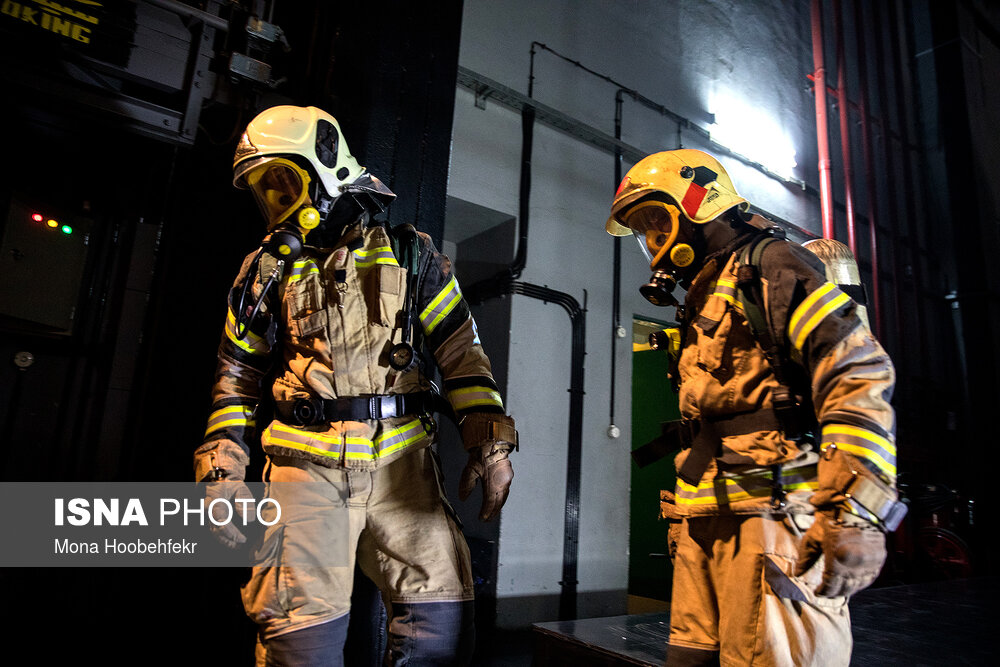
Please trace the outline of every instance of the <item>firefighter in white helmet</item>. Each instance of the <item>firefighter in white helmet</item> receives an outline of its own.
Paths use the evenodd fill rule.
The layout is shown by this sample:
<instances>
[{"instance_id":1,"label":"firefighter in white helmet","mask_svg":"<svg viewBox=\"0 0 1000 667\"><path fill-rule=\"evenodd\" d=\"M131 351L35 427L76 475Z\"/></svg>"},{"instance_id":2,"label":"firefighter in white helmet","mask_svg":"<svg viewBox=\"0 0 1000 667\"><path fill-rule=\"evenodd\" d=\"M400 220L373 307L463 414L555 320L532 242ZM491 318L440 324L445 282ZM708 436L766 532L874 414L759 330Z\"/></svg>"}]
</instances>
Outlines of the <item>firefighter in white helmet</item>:
<instances>
[{"instance_id":1,"label":"firefighter in white helmet","mask_svg":"<svg viewBox=\"0 0 1000 667\"><path fill-rule=\"evenodd\" d=\"M824 267L815 256L786 240L766 219L746 214L749 204L736 191L721 163L704 152L687 149L655 153L638 162L625 176L615 196L606 228L612 235L634 234L650 263L654 278L640 290L655 305L677 304L673 294L677 283L687 291L679 312L681 349L673 375L678 378L681 421L667 424L655 445L664 451L677 449L676 512L683 518L674 566L668 665L729 664L848 665L851 645L847 597L875 581L886 556L884 531L893 529L906 509L897 499L893 408L888 403L895 382L891 361L860 320L855 303L824 275Z\"/></svg>"},{"instance_id":2,"label":"firefighter in white helmet","mask_svg":"<svg viewBox=\"0 0 1000 667\"><path fill-rule=\"evenodd\" d=\"M256 431L267 457L264 476L272 496L287 500L280 520L264 531L263 544L275 550L276 567L256 567L242 594L247 613L258 625L257 663L271 665L342 665L355 562L378 585L389 608L387 664L465 664L471 656L473 583L468 548L441 486L438 464L430 446L435 440L434 412L453 413L470 456L459 487L463 498L481 481L483 493L481 520L495 519L506 499L513 474L507 456L518 442L512 419L507 417L472 317L447 258L436 250L429 237L408 226L390 229L372 219L396 196L352 157L335 118L314 107L276 106L252 119L234 156L234 184L252 191L269 227L261 250L248 256L229 295L229 310L219 350L213 405L203 445L195 453L196 480L213 482L210 493L241 497L249 493L243 481ZM292 492L281 489L307 489L325 499L312 507L346 506L346 521L303 510ZM419 352L428 349L441 371L446 399L433 389ZM233 523L214 529L221 541L236 547L246 539ZM268 392L276 419L266 424L255 420ZM342 563L329 561L336 552L346 554Z\"/></svg>"}]
</instances>

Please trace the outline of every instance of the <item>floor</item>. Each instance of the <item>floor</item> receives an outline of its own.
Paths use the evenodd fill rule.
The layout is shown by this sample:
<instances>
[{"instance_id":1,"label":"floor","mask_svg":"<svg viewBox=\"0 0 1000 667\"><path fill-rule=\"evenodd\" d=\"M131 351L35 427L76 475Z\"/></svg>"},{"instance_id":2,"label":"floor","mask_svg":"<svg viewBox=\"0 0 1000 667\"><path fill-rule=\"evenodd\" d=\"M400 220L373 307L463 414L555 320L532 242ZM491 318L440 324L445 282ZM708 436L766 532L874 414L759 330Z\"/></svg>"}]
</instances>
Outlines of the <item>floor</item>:
<instances>
[{"instance_id":1,"label":"floor","mask_svg":"<svg viewBox=\"0 0 1000 667\"><path fill-rule=\"evenodd\" d=\"M852 625L855 643L851 665L963 666L998 665L994 635L998 630L994 606L1000 592L1000 578L980 578L873 589L857 594L851 602ZM584 665L662 665L669 618L668 614L643 614L637 615L536 624L532 631L498 632L492 639L488 657L477 662L485 667L520 667L563 664ZM553 659L552 645L562 645L561 658ZM533 663L536 654L541 658Z\"/></svg>"}]
</instances>

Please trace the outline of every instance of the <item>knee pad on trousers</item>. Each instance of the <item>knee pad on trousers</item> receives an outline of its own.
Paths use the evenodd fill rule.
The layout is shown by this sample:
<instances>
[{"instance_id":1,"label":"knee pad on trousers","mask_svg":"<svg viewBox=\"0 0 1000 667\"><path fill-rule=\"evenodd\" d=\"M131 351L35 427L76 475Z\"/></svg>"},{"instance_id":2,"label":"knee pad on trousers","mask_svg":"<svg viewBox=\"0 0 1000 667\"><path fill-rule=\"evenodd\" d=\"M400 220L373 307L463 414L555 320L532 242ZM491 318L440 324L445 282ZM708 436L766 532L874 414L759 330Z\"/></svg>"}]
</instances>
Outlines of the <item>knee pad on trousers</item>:
<instances>
[{"instance_id":1,"label":"knee pad on trousers","mask_svg":"<svg viewBox=\"0 0 1000 667\"><path fill-rule=\"evenodd\" d=\"M470 662L474 648L475 637L474 622L474 603L470 601L460 602L437 602L402 604L394 603L389 626L388 649L389 665L412 667L466 665Z\"/></svg>"},{"instance_id":2,"label":"knee pad on trousers","mask_svg":"<svg viewBox=\"0 0 1000 667\"><path fill-rule=\"evenodd\" d=\"M312 667L319 665L334 667L344 667L344 648L350 616L345 615L331 621L314 626L282 634L267 640L262 640L258 648L263 650L264 659L263 664L267 667Z\"/></svg>"},{"instance_id":3,"label":"knee pad on trousers","mask_svg":"<svg viewBox=\"0 0 1000 667\"><path fill-rule=\"evenodd\" d=\"M672 645L668 644L667 648L666 667L718 667L720 664L720 655L719 651L704 650Z\"/></svg>"}]
</instances>

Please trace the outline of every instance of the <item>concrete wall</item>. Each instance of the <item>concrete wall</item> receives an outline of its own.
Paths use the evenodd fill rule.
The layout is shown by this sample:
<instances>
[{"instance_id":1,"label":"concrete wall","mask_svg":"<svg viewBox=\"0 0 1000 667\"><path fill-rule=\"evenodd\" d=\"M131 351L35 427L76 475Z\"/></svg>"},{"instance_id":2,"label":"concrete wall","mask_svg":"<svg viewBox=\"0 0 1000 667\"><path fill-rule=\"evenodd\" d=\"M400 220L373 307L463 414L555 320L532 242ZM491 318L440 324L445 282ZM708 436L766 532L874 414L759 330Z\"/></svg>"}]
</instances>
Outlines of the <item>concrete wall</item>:
<instances>
[{"instance_id":1,"label":"concrete wall","mask_svg":"<svg viewBox=\"0 0 1000 667\"><path fill-rule=\"evenodd\" d=\"M796 150L799 166L792 175L816 186L814 109L806 75L812 68L808 2L636 1L465 0L459 65L527 94L530 44L536 40L705 127L707 111L718 115L745 104L744 114L758 114L756 133L776 132ZM629 337L617 344L616 439L608 436L611 369L612 241L603 228L616 185L613 156L546 126L535 126L529 245L523 280L569 293L588 306L579 563L579 617L625 613L627 579L631 349ZM498 626L513 627L556 618L561 579L570 371L570 321L561 307L515 295L512 300L507 403L521 433L522 450L514 456L515 480L501 523L498 583ZM477 109L472 92L460 87L456 98L449 196L517 216L521 135L519 114L492 101ZM612 135L616 87L544 51L535 55L534 99ZM813 231L819 230L818 203L797 187L783 184L733 160L723 160L740 192L759 207ZM681 131L668 119L627 99L623 119L623 140L647 152L699 145L693 132ZM648 280L649 270L633 240L623 240L622 323L629 331L632 315L672 320L674 309L658 309L641 299L636 288Z\"/></svg>"}]
</instances>

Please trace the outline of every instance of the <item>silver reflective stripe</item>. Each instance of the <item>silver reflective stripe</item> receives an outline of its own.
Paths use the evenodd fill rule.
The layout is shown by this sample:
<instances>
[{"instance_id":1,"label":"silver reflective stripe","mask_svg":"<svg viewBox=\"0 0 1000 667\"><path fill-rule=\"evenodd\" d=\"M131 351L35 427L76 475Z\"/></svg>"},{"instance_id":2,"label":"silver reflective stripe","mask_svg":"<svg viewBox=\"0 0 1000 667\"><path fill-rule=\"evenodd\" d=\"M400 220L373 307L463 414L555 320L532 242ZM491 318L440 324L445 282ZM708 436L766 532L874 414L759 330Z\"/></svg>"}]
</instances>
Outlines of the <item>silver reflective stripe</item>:
<instances>
[{"instance_id":1,"label":"silver reflective stripe","mask_svg":"<svg viewBox=\"0 0 1000 667\"><path fill-rule=\"evenodd\" d=\"M461 300L462 295L456 279L453 275L441 290L420 314L420 320L425 332L429 334L451 313Z\"/></svg>"},{"instance_id":2,"label":"silver reflective stripe","mask_svg":"<svg viewBox=\"0 0 1000 667\"><path fill-rule=\"evenodd\" d=\"M828 445L835 444L837 448L854 455L872 462L883 472L891 477L896 477L896 446L887 439L865 429L841 424L831 424L823 427L822 432L822 449L825 450Z\"/></svg>"},{"instance_id":3,"label":"silver reflective stripe","mask_svg":"<svg viewBox=\"0 0 1000 667\"><path fill-rule=\"evenodd\" d=\"M825 282L822 286L807 296L799 306L794 311L789 321L788 328L789 339L797 350L801 351L808 336L828 315L850 302L850 297L830 282Z\"/></svg>"},{"instance_id":4,"label":"silver reflective stripe","mask_svg":"<svg viewBox=\"0 0 1000 667\"><path fill-rule=\"evenodd\" d=\"M253 407L245 405L234 405L221 408L213 412L209 418L205 436L207 436L211 433L228 428L242 428L253 427L255 423L252 418L254 410Z\"/></svg>"},{"instance_id":5,"label":"silver reflective stripe","mask_svg":"<svg viewBox=\"0 0 1000 667\"><path fill-rule=\"evenodd\" d=\"M374 248L354 250L355 266L359 268L366 268L378 264L384 264L394 266L399 266L390 246L380 246Z\"/></svg>"},{"instance_id":6,"label":"silver reflective stripe","mask_svg":"<svg viewBox=\"0 0 1000 667\"><path fill-rule=\"evenodd\" d=\"M735 476L720 476L714 480L702 481L696 486L690 485L678 478L676 502L680 505L692 506L725 504L749 499L769 496L773 489L773 475L770 469L748 474ZM815 463L803 466L782 469L782 487L785 491L814 490L818 487L816 480L817 472Z\"/></svg>"}]
</instances>

